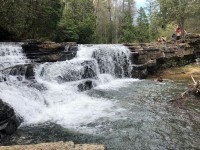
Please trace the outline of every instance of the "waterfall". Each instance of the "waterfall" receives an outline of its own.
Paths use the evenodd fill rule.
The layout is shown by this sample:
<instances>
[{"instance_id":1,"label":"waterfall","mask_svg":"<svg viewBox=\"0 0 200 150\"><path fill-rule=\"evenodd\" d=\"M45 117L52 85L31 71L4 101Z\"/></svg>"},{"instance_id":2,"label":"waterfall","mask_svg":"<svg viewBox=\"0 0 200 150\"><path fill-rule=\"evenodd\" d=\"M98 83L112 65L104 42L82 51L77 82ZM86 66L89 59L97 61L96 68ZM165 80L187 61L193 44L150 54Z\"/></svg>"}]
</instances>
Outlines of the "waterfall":
<instances>
[{"instance_id":1,"label":"waterfall","mask_svg":"<svg viewBox=\"0 0 200 150\"><path fill-rule=\"evenodd\" d=\"M24 55L22 51L21 43L13 43L1 42L0 45L0 70L17 64L24 64L29 62Z\"/></svg>"},{"instance_id":2,"label":"waterfall","mask_svg":"<svg viewBox=\"0 0 200 150\"><path fill-rule=\"evenodd\" d=\"M79 46L80 51L78 51L77 57L80 58L86 59L87 58L94 58L97 62L99 67L99 71L101 74L105 73L110 74L116 77L130 77L131 71L130 63L129 56L130 58L130 53L129 49L124 46L120 45L114 45L116 44L110 45L106 45L100 44L102 45L92 45L88 46L82 45Z\"/></svg>"},{"instance_id":3,"label":"waterfall","mask_svg":"<svg viewBox=\"0 0 200 150\"><path fill-rule=\"evenodd\" d=\"M59 124L67 128L76 129L85 131L85 126L90 123L101 118L117 119L116 112L123 110L116 105L115 102L104 98L93 97L87 94L87 92L80 92L79 89L83 83L92 83L92 87L98 87L115 81L119 84L113 84L119 87L124 86L124 82L130 82L131 79L120 80L117 78L122 78L129 77L131 72L130 61L129 59L130 53L128 49L122 45L79 45L79 49L76 57L71 60L62 61L60 62L37 64L34 69L35 73L35 78L31 80L19 81L21 80L8 80L5 82L0 82L0 98L1 98L12 106L19 115L23 117L24 121L23 125L37 124L47 122L51 122ZM21 49L19 45L3 44L0 46L5 50L7 49L8 53L13 53L16 51L17 56L7 60L13 64L26 63L26 58L21 53ZM4 60L8 56L4 54L5 58L0 57L0 61ZM13 78L13 75L9 75L10 78Z\"/></svg>"}]
</instances>

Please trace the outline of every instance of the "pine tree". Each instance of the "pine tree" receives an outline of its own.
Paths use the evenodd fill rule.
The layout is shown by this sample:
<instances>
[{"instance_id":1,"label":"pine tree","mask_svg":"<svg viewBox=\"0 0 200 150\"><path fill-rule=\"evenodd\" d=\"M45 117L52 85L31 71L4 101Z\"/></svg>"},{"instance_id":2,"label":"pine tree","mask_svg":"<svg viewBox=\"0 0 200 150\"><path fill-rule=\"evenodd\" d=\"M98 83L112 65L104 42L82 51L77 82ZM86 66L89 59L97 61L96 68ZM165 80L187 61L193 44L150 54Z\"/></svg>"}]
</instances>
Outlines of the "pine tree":
<instances>
[{"instance_id":1,"label":"pine tree","mask_svg":"<svg viewBox=\"0 0 200 150\"><path fill-rule=\"evenodd\" d=\"M144 7L140 7L138 14L137 23L137 28L136 26L137 32L137 36L136 38L138 42L148 42L149 40L149 27L148 18L143 8Z\"/></svg>"}]
</instances>

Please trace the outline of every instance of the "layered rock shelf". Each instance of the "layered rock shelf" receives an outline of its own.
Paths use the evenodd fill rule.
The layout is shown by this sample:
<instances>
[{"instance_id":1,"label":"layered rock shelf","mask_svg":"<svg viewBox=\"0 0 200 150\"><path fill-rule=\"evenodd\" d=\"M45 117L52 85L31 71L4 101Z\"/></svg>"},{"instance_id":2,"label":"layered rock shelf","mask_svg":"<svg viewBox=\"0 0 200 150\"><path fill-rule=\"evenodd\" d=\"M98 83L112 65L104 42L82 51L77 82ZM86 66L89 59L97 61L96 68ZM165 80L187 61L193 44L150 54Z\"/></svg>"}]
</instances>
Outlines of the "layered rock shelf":
<instances>
[{"instance_id":1,"label":"layered rock shelf","mask_svg":"<svg viewBox=\"0 0 200 150\"><path fill-rule=\"evenodd\" d=\"M29 40L22 45L23 51L29 59L33 60L35 62L53 62L60 61L69 60L75 57L78 49L78 45L75 43L64 43L46 42L39 42L35 40Z\"/></svg>"},{"instance_id":2,"label":"layered rock shelf","mask_svg":"<svg viewBox=\"0 0 200 150\"><path fill-rule=\"evenodd\" d=\"M170 41L171 42L149 43L127 43L123 45L127 46L131 52L132 74L132 78L138 78L142 79L146 78L149 74L153 74L158 71L156 70L168 68L175 66L182 66L191 63L195 61L195 59L200 58L200 34L187 34L184 40L179 41L179 44L174 43ZM43 42L38 42L34 40L29 40L22 45L23 50L27 57L35 62L53 62L60 61L69 60L75 57L79 46L75 43L65 43Z\"/></svg>"},{"instance_id":3,"label":"layered rock shelf","mask_svg":"<svg viewBox=\"0 0 200 150\"><path fill-rule=\"evenodd\" d=\"M158 69L169 68L175 66L182 66L191 63L195 61L195 59L200 57L200 35L192 34L190 34L186 36L185 40L180 41L180 43L176 44L172 42L154 43L133 43L123 44L126 46L130 49L131 53L132 69L133 67L132 73L132 77L135 78L142 78L140 79L146 78L148 74L152 74L156 72Z\"/></svg>"}]
</instances>

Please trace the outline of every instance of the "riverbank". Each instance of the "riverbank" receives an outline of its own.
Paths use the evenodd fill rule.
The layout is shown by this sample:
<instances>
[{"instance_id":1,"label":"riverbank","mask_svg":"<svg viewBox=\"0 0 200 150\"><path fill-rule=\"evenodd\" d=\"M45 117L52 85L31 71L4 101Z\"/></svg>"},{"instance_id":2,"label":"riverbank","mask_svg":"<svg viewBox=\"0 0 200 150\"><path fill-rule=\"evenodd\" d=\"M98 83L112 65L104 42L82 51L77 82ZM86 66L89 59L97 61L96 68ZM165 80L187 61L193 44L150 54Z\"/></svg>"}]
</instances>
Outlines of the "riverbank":
<instances>
[{"instance_id":1,"label":"riverbank","mask_svg":"<svg viewBox=\"0 0 200 150\"><path fill-rule=\"evenodd\" d=\"M168 68L166 69L160 70L155 74L148 77L151 78L158 78L156 77L161 76L165 79L176 80L191 80L191 84L192 82L191 76L192 76L196 79L194 80L200 80L200 64L194 63L195 64L190 64L185 66L179 67Z\"/></svg>"},{"instance_id":2,"label":"riverbank","mask_svg":"<svg viewBox=\"0 0 200 150\"><path fill-rule=\"evenodd\" d=\"M74 144L74 142L53 142L49 143L45 143L30 145L24 145L8 146L4 146L0 147L1 150L104 150L106 149L104 145L90 144Z\"/></svg>"}]
</instances>

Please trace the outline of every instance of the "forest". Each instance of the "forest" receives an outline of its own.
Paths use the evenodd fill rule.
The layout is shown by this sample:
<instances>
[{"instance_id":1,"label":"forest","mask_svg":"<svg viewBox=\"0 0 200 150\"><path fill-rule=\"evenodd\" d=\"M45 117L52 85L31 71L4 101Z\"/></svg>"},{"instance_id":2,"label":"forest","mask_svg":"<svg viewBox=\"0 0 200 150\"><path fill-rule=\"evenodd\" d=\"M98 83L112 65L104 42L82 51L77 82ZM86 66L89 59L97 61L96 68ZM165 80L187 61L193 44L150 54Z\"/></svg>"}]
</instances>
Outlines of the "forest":
<instances>
[{"instance_id":1,"label":"forest","mask_svg":"<svg viewBox=\"0 0 200 150\"><path fill-rule=\"evenodd\" d=\"M0 41L22 41L26 39L30 39L47 40L59 42L75 42L83 44L88 43L118 43L149 42L154 41L161 36L166 36L169 40L173 32L174 32L176 23L180 25L182 30L193 33L200 33L200 0L146 0L146 3L144 7L136 8L136 4L134 0L8 0L0 0Z\"/></svg>"}]
</instances>

